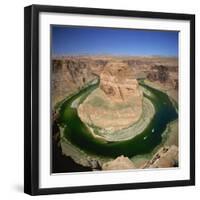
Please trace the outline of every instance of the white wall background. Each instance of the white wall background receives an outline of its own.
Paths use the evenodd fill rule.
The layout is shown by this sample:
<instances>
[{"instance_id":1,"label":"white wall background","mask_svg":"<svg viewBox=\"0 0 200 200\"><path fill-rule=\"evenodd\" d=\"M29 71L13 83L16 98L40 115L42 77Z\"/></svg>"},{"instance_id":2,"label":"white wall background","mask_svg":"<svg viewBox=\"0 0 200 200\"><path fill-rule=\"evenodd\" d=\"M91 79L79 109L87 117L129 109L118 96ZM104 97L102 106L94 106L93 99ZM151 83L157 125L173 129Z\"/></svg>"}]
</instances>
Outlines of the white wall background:
<instances>
[{"instance_id":1,"label":"white wall background","mask_svg":"<svg viewBox=\"0 0 200 200\"><path fill-rule=\"evenodd\" d=\"M198 24L200 17L200 4L198 0L168 0L164 1L158 0L141 0L137 1L131 0L125 0L121 1L113 0L54 0L49 1L41 0L17 0L6 0L1 1L0 22L1 27L0 30L0 89L0 133L0 199L18 199L22 200L34 198L41 199L81 199L94 200L111 198L120 199L160 199L164 200L177 198L182 200L196 198L200 195L200 138L199 134L200 128L200 103L196 104L196 170L196 186L153 189L120 191L77 194L54 195L35 197L31 197L23 193L23 7L32 4L41 4L90 7L121 9L140 10L153 11L168 12L187 13L196 14L196 66L200 65L200 61L197 56L200 52L199 39L200 41L200 27ZM200 102L200 80L200 68L196 67L196 102Z\"/></svg>"}]
</instances>

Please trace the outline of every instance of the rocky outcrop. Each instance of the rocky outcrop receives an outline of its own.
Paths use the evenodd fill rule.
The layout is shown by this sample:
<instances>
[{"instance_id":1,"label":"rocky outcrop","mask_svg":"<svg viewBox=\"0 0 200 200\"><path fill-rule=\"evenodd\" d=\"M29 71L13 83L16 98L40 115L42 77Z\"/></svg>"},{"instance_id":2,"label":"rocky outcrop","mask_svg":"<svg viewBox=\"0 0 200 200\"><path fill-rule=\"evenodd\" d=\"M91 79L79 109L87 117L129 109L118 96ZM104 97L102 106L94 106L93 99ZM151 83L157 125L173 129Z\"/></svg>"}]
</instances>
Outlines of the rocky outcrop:
<instances>
[{"instance_id":1,"label":"rocky outcrop","mask_svg":"<svg viewBox=\"0 0 200 200\"><path fill-rule=\"evenodd\" d=\"M158 65L152 67L152 71L148 73L147 78L152 81L157 81L157 80L161 82L162 83L166 82L168 80L169 76L168 68L167 67L162 65L160 65L156 66Z\"/></svg>"},{"instance_id":2,"label":"rocky outcrop","mask_svg":"<svg viewBox=\"0 0 200 200\"><path fill-rule=\"evenodd\" d=\"M127 101L133 97L133 96L137 96L139 98L141 103L142 94L140 90L139 89L139 85L136 79L132 69L125 64L121 62L109 62L104 68L100 75L100 87L101 89L106 95L111 100L115 102L123 102Z\"/></svg>"},{"instance_id":3,"label":"rocky outcrop","mask_svg":"<svg viewBox=\"0 0 200 200\"><path fill-rule=\"evenodd\" d=\"M163 147L154 155L152 159L145 164L143 168L165 168L178 166L178 147L174 145L168 147L167 146Z\"/></svg>"},{"instance_id":4,"label":"rocky outcrop","mask_svg":"<svg viewBox=\"0 0 200 200\"><path fill-rule=\"evenodd\" d=\"M158 150L158 152L156 152L152 159L148 161L142 166L139 168L162 168L177 167L178 165L178 147L174 145L170 146L165 146ZM118 157L114 160L107 162L102 165L102 169L105 170L111 170L130 169L135 169L136 167L132 161L127 157L124 157L123 155Z\"/></svg>"},{"instance_id":5,"label":"rocky outcrop","mask_svg":"<svg viewBox=\"0 0 200 200\"><path fill-rule=\"evenodd\" d=\"M54 58L52 61L52 97L53 105L54 105L65 97L78 90L86 84L97 77L97 75L102 69L107 62L107 61L97 59L93 59L74 57L64 57L62 58Z\"/></svg>"},{"instance_id":6,"label":"rocky outcrop","mask_svg":"<svg viewBox=\"0 0 200 200\"><path fill-rule=\"evenodd\" d=\"M100 56L68 56L52 57L52 74L51 78L52 98L52 104L53 106L58 102L67 96L78 90L93 79L95 79L97 75L100 76L100 74L105 77L106 82L106 74L101 73L105 66L110 66L118 67L115 65L127 66L134 71L134 77L139 78L145 78L148 76L149 80L162 82L162 84L168 84L170 88L172 87L176 89L178 88L178 58L160 57L137 57L132 56L128 57L118 56L117 57L111 56ZM101 84L102 87L105 92L113 94L115 91L115 96L114 100L121 99L117 97L120 95L120 90L117 90L117 88L111 88L106 86L106 84ZM163 66L167 68L167 72L163 71L162 67L158 66ZM136 83L132 80L133 85L138 83ZM125 89L124 91L125 95Z\"/></svg>"},{"instance_id":7,"label":"rocky outcrop","mask_svg":"<svg viewBox=\"0 0 200 200\"><path fill-rule=\"evenodd\" d=\"M106 65L104 69L100 75L100 87L91 93L78 108L78 112L79 116L83 122L93 127L97 127L105 130L113 132L128 127L136 122L140 119L142 112L143 101L143 97L142 90L140 90L139 85L136 79L135 79L133 71L126 65L120 62L113 62Z\"/></svg>"},{"instance_id":8,"label":"rocky outcrop","mask_svg":"<svg viewBox=\"0 0 200 200\"><path fill-rule=\"evenodd\" d=\"M104 163L102 167L102 170L119 170L130 169L134 169L135 167L132 161L127 157L124 157L123 155L118 157L115 160Z\"/></svg>"}]
</instances>

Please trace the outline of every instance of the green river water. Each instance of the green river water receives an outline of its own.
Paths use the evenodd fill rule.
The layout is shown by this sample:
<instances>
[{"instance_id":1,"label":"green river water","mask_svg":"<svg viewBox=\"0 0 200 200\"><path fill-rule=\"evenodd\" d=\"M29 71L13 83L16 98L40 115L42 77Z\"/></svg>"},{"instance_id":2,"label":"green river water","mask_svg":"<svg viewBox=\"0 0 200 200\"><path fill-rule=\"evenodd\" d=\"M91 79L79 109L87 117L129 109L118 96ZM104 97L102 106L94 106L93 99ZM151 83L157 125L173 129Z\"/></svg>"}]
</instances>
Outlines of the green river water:
<instances>
[{"instance_id":1,"label":"green river water","mask_svg":"<svg viewBox=\"0 0 200 200\"><path fill-rule=\"evenodd\" d=\"M155 110L155 114L151 121L144 131L140 134L131 139L123 141L115 142L109 142L101 140L94 138L87 127L80 119L77 112L77 108L73 108L72 104L77 98L81 98L82 102L93 90L97 88L99 83L92 84L85 88L80 91L76 94L63 101L59 107L59 126L64 127L64 135L71 143L87 153L94 154L99 156L114 157L121 155L130 157L141 154L149 153L161 142L162 138L162 134L165 130L168 123L178 118L178 114L173 104L169 99L168 95L145 84L141 82L140 85L151 93L151 95L144 94L146 98L150 100L154 106Z\"/></svg>"}]
</instances>

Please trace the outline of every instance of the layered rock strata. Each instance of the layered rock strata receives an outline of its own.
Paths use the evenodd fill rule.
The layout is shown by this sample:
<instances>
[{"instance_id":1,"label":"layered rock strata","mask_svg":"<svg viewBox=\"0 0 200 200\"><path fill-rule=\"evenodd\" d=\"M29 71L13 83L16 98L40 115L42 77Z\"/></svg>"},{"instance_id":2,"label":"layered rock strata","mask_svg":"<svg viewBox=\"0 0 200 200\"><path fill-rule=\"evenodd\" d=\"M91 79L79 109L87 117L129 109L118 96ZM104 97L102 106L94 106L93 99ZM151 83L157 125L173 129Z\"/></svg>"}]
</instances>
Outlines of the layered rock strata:
<instances>
[{"instance_id":1,"label":"layered rock strata","mask_svg":"<svg viewBox=\"0 0 200 200\"><path fill-rule=\"evenodd\" d=\"M132 98L133 97L138 97L138 101L139 99L141 104L141 97L142 95L139 89L139 85L135 77L133 70L125 64L121 62L112 62L108 64L107 64L104 69L100 75L100 87L101 89L110 100L114 102L126 102Z\"/></svg>"},{"instance_id":2,"label":"layered rock strata","mask_svg":"<svg viewBox=\"0 0 200 200\"><path fill-rule=\"evenodd\" d=\"M104 69L100 75L100 84L99 88L93 91L78 108L78 112L79 116L83 122L94 127L101 128L110 131L114 131L129 127L131 125L139 120L142 114L143 96L142 92L139 87L137 80L135 79L133 71L126 65L123 63L113 62L106 65Z\"/></svg>"}]
</instances>

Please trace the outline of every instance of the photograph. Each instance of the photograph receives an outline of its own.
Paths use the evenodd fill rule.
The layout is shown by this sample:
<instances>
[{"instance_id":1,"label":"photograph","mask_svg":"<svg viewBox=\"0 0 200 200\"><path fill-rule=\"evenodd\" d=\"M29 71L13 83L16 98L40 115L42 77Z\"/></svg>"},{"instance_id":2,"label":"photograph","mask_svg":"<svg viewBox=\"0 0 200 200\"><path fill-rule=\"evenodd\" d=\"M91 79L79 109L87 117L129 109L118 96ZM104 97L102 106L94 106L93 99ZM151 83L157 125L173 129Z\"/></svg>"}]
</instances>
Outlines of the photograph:
<instances>
[{"instance_id":1,"label":"photograph","mask_svg":"<svg viewBox=\"0 0 200 200\"><path fill-rule=\"evenodd\" d=\"M179 31L171 30L142 29L84 26L50 24L50 31L50 90L51 102L50 106L51 118L51 173L92 173L109 171L118 172L126 170L138 170L172 168L179 168L179 140L180 134L178 129L179 123Z\"/></svg>"},{"instance_id":2,"label":"photograph","mask_svg":"<svg viewBox=\"0 0 200 200\"><path fill-rule=\"evenodd\" d=\"M24 192L31 195L54 194L121 190L169 187L195 185L195 18L195 14L139 11L135 10L125 10L42 5L31 5L25 8L24 39L25 48L24 55L24 111L26 122L24 128Z\"/></svg>"}]
</instances>

